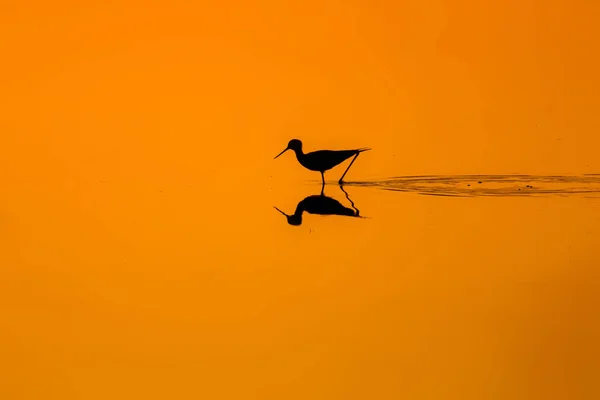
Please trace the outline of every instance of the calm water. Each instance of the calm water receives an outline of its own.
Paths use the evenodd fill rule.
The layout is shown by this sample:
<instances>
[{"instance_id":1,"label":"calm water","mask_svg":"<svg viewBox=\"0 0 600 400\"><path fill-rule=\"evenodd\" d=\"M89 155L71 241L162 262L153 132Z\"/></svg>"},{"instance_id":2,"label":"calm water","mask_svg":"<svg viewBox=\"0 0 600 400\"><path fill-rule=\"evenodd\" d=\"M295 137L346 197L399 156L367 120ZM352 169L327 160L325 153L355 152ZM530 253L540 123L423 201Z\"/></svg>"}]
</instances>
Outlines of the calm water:
<instances>
[{"instance_id":1,"label":"calm water","mask_svg":"<svg viewBox=\"0 0 600 400\"><path fill-rule=\"evenodd\" d=\"M2 226L4 249L3 312L4 360L11 360L4 389L13 398L106 398L116 393L129 397L298 399L407 398L505 399L510 398L595 398L598 361L598 276L600 232L600 186L596 177L438 176L352 181L342 189L334 183L325 187L326 202L320 196L320 184L309 181L268 180L216 186L210 190L197 184L71 182L50 191L22 186L18 198L4 192ZM358 208L360 217L303 213L300 225L292 226L274 206L291 216L300 202L303 209L352 214Z\"/></svg>"},{"instance_id":2,"label":"calm water","mask_svg":"<svg viewBox=\"0 0 600 400\"><path fill-rule=\"evenodd\" d=\"M0 130L0 400L271 399L600 400L600 182L600 117L599 2L590 0L416 1L242 1L56 2L13 1L0 12ZM331 183L321 197L320 175L302 169L290 152L273 159L294 137L303 141L306 150L372 148L360 156L347 174L344 190ZM344 173L340 166L325 177L333 183Z\"/></svg>"}]
</instances>

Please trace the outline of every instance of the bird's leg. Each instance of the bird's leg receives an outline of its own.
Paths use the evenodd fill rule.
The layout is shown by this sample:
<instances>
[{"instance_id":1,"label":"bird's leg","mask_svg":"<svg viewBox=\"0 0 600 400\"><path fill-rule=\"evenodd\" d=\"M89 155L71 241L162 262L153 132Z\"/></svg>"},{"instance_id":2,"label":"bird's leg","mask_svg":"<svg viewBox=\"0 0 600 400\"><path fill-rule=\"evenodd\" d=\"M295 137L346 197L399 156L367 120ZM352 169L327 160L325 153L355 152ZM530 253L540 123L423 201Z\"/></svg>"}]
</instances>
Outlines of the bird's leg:
<instances>
[{"instance_id":1,"label":"bird's leg","mask_svg":"<svg viewBox=\"0 0 600 400\"><path fill-rule=\"evenodd\" d=\"M324 196L324 190L325 186L323 183L321 191L321 196Z\"/></svg>"},{"instance_id":2,"label":"bird's leg","mask_svg":"<svg viewBox=\"0 0 600 400\"><path fill-rule=\"evenodd\" d=\"M322 176L322 184L324 187L325 183L324 176L324 172L322 171L320 171Z\"/></svg>"},{"instance_id":3,"label":"bird's leg","mask_svg":"<svg viewBox=\"0 0 600 400\"><path fill-rule=\"evenodd\" d=\"M342 185L340 185L340 188L344 193L347 199L351 204L353 209L354 209L356 213L356 214L354 215L359 216L360 211L357 209L354 203L350 198L347 192L344 190Z\"/></svg>"},{"instance_id":4,"label":"bird's leg","mask_svg":"<svg viewBox=\"0 0 600 400\"><path fill-rule=\"evenodd\" d=\"M338 182L341 185L343 183L343 179L350 168L358 156L359 154L358 152L354 157L344 173Z\"/></svg>"}]
</instances>

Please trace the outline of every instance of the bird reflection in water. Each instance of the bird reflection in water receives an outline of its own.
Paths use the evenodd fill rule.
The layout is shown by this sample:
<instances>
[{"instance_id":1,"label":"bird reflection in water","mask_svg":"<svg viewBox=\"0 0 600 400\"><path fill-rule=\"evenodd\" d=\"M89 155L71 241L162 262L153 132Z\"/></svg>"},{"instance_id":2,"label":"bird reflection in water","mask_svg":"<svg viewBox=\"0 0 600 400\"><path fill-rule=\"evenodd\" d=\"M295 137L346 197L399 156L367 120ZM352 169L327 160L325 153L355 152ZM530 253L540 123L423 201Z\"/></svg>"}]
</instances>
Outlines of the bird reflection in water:
<instances>
[{"instance_id":1,"label":"bird reflection in water","mask_svg":"<svg viewBox=\"0 0 600 400\"><path fill-rule=\"evenodd\" d=\"M347 199L351 203L352 208L346 207L336 200L324 194L324 186L322 186L321 194L308 196L299 202L293 215L289 215L285 213L276 207L273 207L287 218L287 222L291 225L297 226L302 224L302 216L305 211L310 214L325 215L333 215L363 218L348 194L340 184L340 188L344 193Z\"/></svg>"}]
</instances>

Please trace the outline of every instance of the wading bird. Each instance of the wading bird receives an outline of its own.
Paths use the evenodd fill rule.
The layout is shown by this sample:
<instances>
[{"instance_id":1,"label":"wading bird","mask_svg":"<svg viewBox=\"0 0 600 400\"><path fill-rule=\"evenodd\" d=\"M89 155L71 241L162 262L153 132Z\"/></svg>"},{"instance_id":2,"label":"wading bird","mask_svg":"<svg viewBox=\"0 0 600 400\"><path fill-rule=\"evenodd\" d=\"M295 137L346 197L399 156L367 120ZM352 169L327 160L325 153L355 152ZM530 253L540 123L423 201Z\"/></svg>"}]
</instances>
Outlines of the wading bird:
<instances>
[{"instance_id":1,"label":"wading bird","mask_svg":"<svg viewBox=\"0 0 600 400\"><path fill-rule=\"evenodd\" d=\"M303 153L301 140L296 139L289 140L289 142L287 147L274 158L276 159L288 150L293 150L299 163L308 170L321 172L323 186L325 183L324 176L324 172L336 166L351 157L354 156L354 157L346 170L338 182L341 186L344 177L360 153L364 151L370 150L370 148L365 148L349 150L320 150L308 153Z\"/></svg>"},{"instance_id":2,"label":"wading bird","mask_svg":"<svg viewBox=\"0 0 600 400\"><path fill-rule=\"evenodd\" d=\"M326 216L334 215L361 218L360 213L346 191L340 186L346 197L353 207L351 208L343 206L339 201L325 195L323 191L318 195L308 196L298 203L294 214L290 215L287 214L278 208L273 207L287 218L288 224L297 226L302 224L302 216L304 212L311 214Z\"/></svg>"}]
</instances>

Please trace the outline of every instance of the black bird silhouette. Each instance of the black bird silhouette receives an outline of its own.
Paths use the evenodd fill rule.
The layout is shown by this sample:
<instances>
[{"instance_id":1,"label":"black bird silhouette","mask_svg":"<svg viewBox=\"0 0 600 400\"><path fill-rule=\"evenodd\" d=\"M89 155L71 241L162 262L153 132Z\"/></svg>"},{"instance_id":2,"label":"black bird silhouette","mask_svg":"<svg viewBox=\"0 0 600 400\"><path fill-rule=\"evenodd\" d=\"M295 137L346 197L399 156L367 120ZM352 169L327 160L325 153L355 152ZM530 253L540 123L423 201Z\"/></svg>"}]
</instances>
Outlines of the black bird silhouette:
<instances>
[{"instance_id":1,"label":"black bird silhouette","mask_svg":"<svg viewBox=\"0 0 600 400\"><path fill-rule=\"evenodd\" d=\"M288 150L294 150L297 159L302 166L312 171L317 171L321 173L322 177L322 183L325 184L324 176L324 172L336 166L351 157L354 156L354 157L346 170L338 182L341 185L346 174L360 153L364 151L371 150L370 148L364 148L349 150L320 150L304 154L302 148L303 145L301 141L297 139L292 139L289 142L287 147L274 158L276 159Z\"/></svg>"},{"instance_id":2,"label":"black bird silhouette","mask_svg":"<svg viewBox=\"0 0 600 400\"><path fill-rule=\"evenodd\" d=\"M360 215L360 211L357 209L345 190L342 190L352 205L352 208L345 207L338 201L323 194L323 190L320 195L312 195L305 198L299 202L293 215L289 215L285 213L276 207L273 207L286 217L289 224L297 226L302 224L302 215L305 211L311 214L324 215L334 215L363 218Z\"/></svg>"}]
</instances>

